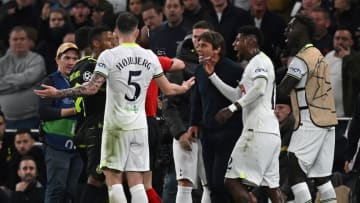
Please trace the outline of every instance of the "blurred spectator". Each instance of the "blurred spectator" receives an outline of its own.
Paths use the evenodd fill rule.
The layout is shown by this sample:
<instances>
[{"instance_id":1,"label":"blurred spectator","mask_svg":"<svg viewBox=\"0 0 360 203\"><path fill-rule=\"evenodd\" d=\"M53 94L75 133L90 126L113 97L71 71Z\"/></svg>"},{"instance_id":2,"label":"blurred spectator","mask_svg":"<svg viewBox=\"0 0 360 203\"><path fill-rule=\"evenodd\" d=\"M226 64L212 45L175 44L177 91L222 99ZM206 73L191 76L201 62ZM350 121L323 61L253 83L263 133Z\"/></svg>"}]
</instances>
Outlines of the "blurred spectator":
<instances>
[{"instance_id":1,"label":"blurred spectator","mask_svg":"<svg viewBox=\"0 0 360 203\"><path fill-rule=\"evenodd\" d=\"M7 40L9 36L10 31L16 26L27 26L36 29L38 28L38 24L40 16L40 10L36 7L35 0L15 0L16 4L11 4L11 8L10 6L7 10L7 12L3 18L0 22L0 26L1 30L0 35L0 39L3 39L5 44L8 45Z\"/></svg>"},{"instance_id":2,"label":"blurred spectator","mask_svg":"<svg viewBox=\"0 0 360 203\"><path fill-rule=\"evenodd\" d=\"M192 28L194 24L203 19L205 14L205 9L203 5L202 7L200 0L188 0L184 1L184 11L183 15L184 21L184 26Z\"/></svg>"},{"instance_id":3,"label":"blurred spectator","mask_svg":"<svg viewBox=\"0 0 360 203\"><path fill-rule=\"evenodd\" d=\"M64 36L62 40L63 44L64 43L68 42L75 43L75 34L74 32L70 30L70 31L67 32Z\"/></svg>"},{"instance_id":4,"label":"blurred spectator","mask_svg":"<svg viewBox=\"0 0 360 203\"><path fill-rule=\"evenodd\" d=\"M32 157L28 156L24 156L21 160L18 166L17 173L17 174L20 178L20 182L17 183L16 186L15 190L12 195L11 200L12 198L12 203L43 203L44 201L44 197L45 191L43 186L37 178L38 174L38 169L37 165L35 161Z\"/></svg>"},{"instance_id":5,"label":"blurred spectator","mask_svg":"<svg viewBox=\"0 0 360 203\"><path fill-rule=\"evenodd\" d=\"M8 161L9 169L7 173L8 175L7 187L12 190L14 190L17 182L20 180L17 174L17 170L19 166L21 159L25 156L31 156L34 160L36 162L38 179L43 185L46 183L46 176L45 167L44 154L43 150L39 147L35 145L35 141L29 129L23 128L25 129L18 129L16 133L15 132L14 143L15 149L11 151L11 156Z\"/></svg>"},{"instance_id":6,"label":"blurred spectator","mask_svg":"<svg viewBox=\"0 0 360 203\"><path fill-rule=\"evenodd\" d=\"M144 22L144 25L141 30L140 39L140 44L144 47L148 47L149 43L150 32L152 32L162 24L164 16L163 15L162 8L159 6L153 3L145 3L143 7L142 14L142 18Z\"/></svg>"},{"instance_id":7,"label":"blurred spectator","mask_svg":"<svg viewBox=\"0 0 360 203\"><path fill-rule=\"evenodd\" d=\"M294 122L294 118L292 114L290 98L288 97L284 97L284 98L276 100L275 110L274 111L280 125L281 145L281 149L279 158L280 170L280 188L283 194L286 195L286 196L289 201L289 196L292 196L292 194L289 183L288 182L288 160L287 153L288 153L287 149L289 145L291 137L293 130Z\"/></svg>"},{"instance_id":8,"label":"blurred spectator","mask_svg":"<svg viewBox=\"0 0 360 203\"><path fill-rule=\"evenodd\" d=\"M138 28L140 29L144 26L144 22L142 16L142 12L143 0L129 0L128 9L128 11L132 13L132 14L136 16L139 21Z\"/></svg>"},{"instance_id":9,"label":"blurred spectator","mask_svg":"<svg viewBox=\"0 0 360 203\"><path fill-rule=\"evenodd\" d=\"M6 127L5 122L5 118L3 113L0 109L0 186L2 186L6 184L8 168L7 160L8 150L9 141L7 141L8 137L8 135L5 135L5 131ZM0 199L1 201L1 196Z\"/></svg>"},{"instance_id":10,"label":"blurred spectator","mask_svg":"<svg viewBox=\"0 0 360 203\"><path fill-rule=\"evenodd\" d=\"M359 7L355 5L351 5L351 1L349 0L334 0L334 13L333 11L334 25L335 29L338 27L346 27L352 32L354 32L360 25L360 20L359 22L360 16L360 9Z\"/></svg>"},{"instance_id":11,"label":"blurred spectator","mask_svg":"<svg viewBox=\"0 0 360 203\"><path fill-rule=\"evenodd\" d=\"M109 0L109 3L113 6L114 14L116 14L116 15L123 11L126 11L127 5L128 0L118 1L120 0Z\"/></svg>"},{"instance_id":12,"label":"blurred spectator","mask_svg":"<svg viewBox=\"0 0 360 203\"><path fill-rule=\"evenodd\" d=\"M291 17L295 16L298 12L299 13L309 16L311 15L311 12L312 10L321 6L321 0L301 0L301 3L300 1L296 1L290 15L291 15Z\"/></svg>"},{"instance_id":13,"label":"blurred spectator","mask_svg":"<svg viewBox=\"0 0 360 203\"><path fill-rule=\"evenodd\" d=\"M285 47L285 39L284 32L286 25L282 18L276 14L272 12L267 9L267 4L268 0L251 0L251 6L250 11L252 18L253 16L253 21L256 27L260 29L263 33L264 39L264 44L260 47L263 52L272 59L273 63L277 66L280 65L279 57L281 49Z\"/></svg>"},{"instance_id":14,"label":"blurred spectator","mask_svg":"<svg viewBox=\"0 0 360 203\"><path fill-rule=\"evenodd\" d=\"M360 90L360 71L358 68L360 60L354 56L357 56L354 50L352 50L353 41L351 32L346 28L339 28L335 33L333 40L333 44L334 50L331 51L324 57L329 66L330 74L330 80L332 88L334 92L335 105L336 109L336 114L338 118L351 116L353 111L353 106L356 100L356 96ZM339 120L335 130L336 138L334 164L333 170L336 171L343 172L343 167L345 160L344 155L346 143L346 140L344 136L348 121L344 120Z\"/></svg>"},{"instance_id":15,"label":"blurred spectator","mask_svg":"<svg viewBox=\"0 0 360 203\"><path fill-rule=\"evenodd\" d=\"M65 10L67 14L70 14L73 4L72 6L72 0L54 0L56 1L52 1L54 2L51 6L51 8L56 8Z\"/></svg>"},{"instance_id":16,"label":"blurred spectator","mask_svg":"<svg viewBox=\"0 0 360 203\"><path fill-rule=\"evenodd\" d=\"M88 3L84 0L74 0L72 4L72 6L70 14L71 17L70 18L71 23L74 28L77 29L83 26L93 26L93 23L91 19L90 10Z\"/></svg>"},{"instance_id":17,"label":"blurred spectator","mask_svg":"<svg viewBox=\"0 0 360 203\"><path fill-rule=\"evenodd\" d=\"M359 60L354 57L356 52L352 48L353 44L352 35L349 29L345 28L339 28L335 33L333 40L333 44L334 50L330 51L325 57L326 62L329 64L331 82L335 95L336 112L338 117L349 117L352 115L354 102L357 94L359 92L360 88L359 86L354 86L360 81L360 77L356 78L360 72L357 65L353 63Z\"/></svg>"},{"instance_id":18,"label":"blurred spectator","mask_svg":"<svg viewBox=\"0 0 360 203\"><path fill-rule=\"evenodd\" d=\"M38 97L33 92L34 87L37 86L46 73L44 59L39 55L30 51L30 40L24 27L15 27L10 33L10 37L9 41L10 47L6 53L7 54L0 59L0 106L5 115L7 127L11 129L24 128L38 128L39 123L38 116ZM24 101L26 101L26 105L24 105Z\"/></svg>"},{"instance_id":19,"label":"blurred spectator","mask_svg":"<svg viewBox=\"0 0 360 203\"><path fill-rule=\"evenodd\" d=\"M251 0L231 0L230 3L231 1L234 6L245 10L248 11L250 10L251 2L250 4Z\"/></svg>"},{"instance_id":20,"label":"blurred spectator","mask_svg":"<svg viewBox=\"0 0 360 203\"><path fill-rule=\"evenodd\" d=\"M190 30L183 26L183 19L184 5L182 0L166 0L164 7L164 13L168 21L157 28L157 29L150 33L150 46L153 51L158 55L163 55L171 58L176 56L176 50L178 43L182 41L186 35Z\"/></svg>"},{"instance_id":21,"label":"blurred spectator","mask_svg":"<svg viewBox=\"0 0 360 203\"><path fill-rule=\"evenodd\" d=\"M80 155L75 146L72 140L76 123L74 101L72 98L59 98L55 99L45 98L41 98L39 112L42 122L40 131L45 138L46 147L45 150L45 155L47 176L47 180L45 200L46 203L61 202L67 202L75 199L76 193L77 183L82 170L82 161ZM70 86L68 79L74 65L79 58L79 52L77 46L72 43L62 43L59 47L56 53L56 62L59 70L51 74L44 80L44 84L54 86L59 89L69 88Z\"/></svg>"},{"instance_id":22,"label":"blurred spectator","mask_svg":"<svg viewBox=\"0 0 360 203\"><path fill-rule=\"evenodd\" d=\"M103 25L109 27L110 29L114 29L116 16L115 16L113 7L111 3L108 2L110 1L104 0L89 0L87 1L92 11L91 18L95 26Z\"/></svg>"},{"instance_id":23,"label":"blurred spectator","mask_svg":"<svg viewBox=\"0 0 360 203\"><path fill-rule=\"evenodd\" d=\"M229 0L210 0L211 4L211 8L207 10L206 17L203 19L210 22L215 27L215 31L219 32L223 37L225 41L226 45L226 56L227 56L234 60L236 59L236 54L234 50L232 44L237 36L237 31L241 26L246 25L253 25L254 22L250 14L244 10L240 8L235 7L227 2Z\"/></svg>"},{"instance_id":24,"label":"blurred spectator","mask_svg":"<svg viewBox=\"0 0 360 203\"><path fill-rule=\"evenodd\" d=\"M328 29L329 29L331 23L330 19L329 12L324 9L319 7L312 10L310 14L314 21L316 26L316 30L315 33L314 38L312 41L315 47L319 49L323 55L326 55L329 51L333 49L333 44L332 39L333 41L333 36L329 33Z\"/></svg>"},{"instance_id":25,"label":"blurred spectator","mask_svg":"<svg viewBox=\"0 0 360 203\"><path fill-rule=\"evenodd\" d=\"M71 30L68 18L64 10L59 8L60 9L51 9L49 14L49 18L41 21L40 34L42 40L39 43L36 48L36 52L40 54L44 57L46 66L46 71L48 75L56 71L57 67L55 59L56 51L58 47L62 42L65 34Z\"/></svg>"},{"instance_id":26,"label":"blurred spectator","mask_svg":"<svg viewBox=\"0 0 360 203\"><path fill-rule=\"evenodd\" d=\"M353 189L353 193L356 197L358 203L360 199L360 154L359 149L360 129L360 94L358 94L351 122L348 133L348 143L347 150L345 155L345 159L346 161L344 167L345 172L348 173L353 172L352 176L355 180L356 181L354 191Z\"/></svg>"},{"instance_id":27,"label":"blurred spectator","mask_svg":"<svg viewBox=\"0 0 360 203\"><path fill-rule=\"evenodd\" d=\"M75 43L79 49L80 55L79 59L80 58L87 56L91 56L92 54L92 50L90 46L91 46L89 40L89 34L92 28L88 26L84 26L75 31Z\"/></svg>"}]
</instances>

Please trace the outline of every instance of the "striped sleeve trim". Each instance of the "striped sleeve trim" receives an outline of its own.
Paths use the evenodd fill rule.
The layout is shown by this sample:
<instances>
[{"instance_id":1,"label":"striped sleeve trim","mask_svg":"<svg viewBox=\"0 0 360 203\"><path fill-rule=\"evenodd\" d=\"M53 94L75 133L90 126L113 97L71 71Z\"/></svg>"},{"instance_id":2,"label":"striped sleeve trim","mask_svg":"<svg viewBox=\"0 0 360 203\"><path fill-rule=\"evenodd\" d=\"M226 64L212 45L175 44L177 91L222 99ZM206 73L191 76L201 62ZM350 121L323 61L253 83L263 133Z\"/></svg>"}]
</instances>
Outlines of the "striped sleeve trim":
<instances>
[{"instance_id":1,"label":"striped sleeve trim","mask_svg":"<svg viewBox=\"0 0 360 203\"><path fill-rule=\"evenodd\" d=\"M153 76L153 78L158 78L164 75L164 73L162 71L161 73Z\"/></svg>"}]
</instances>

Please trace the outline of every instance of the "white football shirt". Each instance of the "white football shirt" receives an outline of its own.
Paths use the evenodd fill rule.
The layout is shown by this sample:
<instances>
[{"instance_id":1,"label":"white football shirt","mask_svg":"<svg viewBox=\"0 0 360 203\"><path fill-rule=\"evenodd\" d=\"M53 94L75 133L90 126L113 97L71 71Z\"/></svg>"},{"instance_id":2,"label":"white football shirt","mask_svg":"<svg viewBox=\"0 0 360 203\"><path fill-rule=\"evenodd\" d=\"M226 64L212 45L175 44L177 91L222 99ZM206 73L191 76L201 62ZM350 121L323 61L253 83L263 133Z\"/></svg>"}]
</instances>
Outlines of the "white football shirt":
<instances>
[{"instance_id":1,"label":"white football shirt","mask_svg":"<svg viewBox=\"0 0 360 203\"><path fill-rule=\"evenodd\" d=\"M240 82L240 88L244 97L254 86L254 80L260 77L267 80L266 90L264 94L256 99L255 101L243 107L243 119L244 129L253 129L253 131L270 133L279 134L279 130L278 121L274 113L274 106L275 102L274 98L275 92L275 77L274 68L272 62L262 51L250 60L244 71L243 76Z\"/></svg>"},{"instance_id":2,"label":"white football shirt","mask_svg":"<svg viewBox=\"0 0 360 203\"><path fill-rule=\"evenodd\" d=\"M145 128L147 127L145 108L145 100L148 86L152 79L163 75L162 68L157 56L150 50L145 49L134 43L124 43L119 46L102 52L98 59L94 72L98 73L106 77L106 100L104 124L104 130L110 131L115 130L129 130Z\"/></svg>"}]
</instances>

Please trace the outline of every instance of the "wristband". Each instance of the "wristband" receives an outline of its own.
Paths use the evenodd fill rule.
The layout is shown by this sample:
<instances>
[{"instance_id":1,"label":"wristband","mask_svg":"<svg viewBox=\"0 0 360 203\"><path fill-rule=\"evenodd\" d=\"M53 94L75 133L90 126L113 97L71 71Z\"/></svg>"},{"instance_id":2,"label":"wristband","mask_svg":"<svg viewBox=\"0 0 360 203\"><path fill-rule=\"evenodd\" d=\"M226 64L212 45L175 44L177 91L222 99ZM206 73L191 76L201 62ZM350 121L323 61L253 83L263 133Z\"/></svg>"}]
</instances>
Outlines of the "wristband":
<instances>
[{"instance_id":1,"label":"wristband","mask_svg":"<svg viewBox=\"0 0 360 203\"><path fill-rule=\"evenodd\" d=\"M231 112L234 112L238 110L236 105L235 104L231 104L228 108Z\"/></svg>"},{"instance_id":2,"label":"wristband","mask_svg":"<svg viewBox=\"0 0 360 203\"><path fill-rule=\"evenodd\" d=\"M240 110L242 107L238 101L237 100L234 104L237 108L237 110Z\"/></svg>"}]
</instances>

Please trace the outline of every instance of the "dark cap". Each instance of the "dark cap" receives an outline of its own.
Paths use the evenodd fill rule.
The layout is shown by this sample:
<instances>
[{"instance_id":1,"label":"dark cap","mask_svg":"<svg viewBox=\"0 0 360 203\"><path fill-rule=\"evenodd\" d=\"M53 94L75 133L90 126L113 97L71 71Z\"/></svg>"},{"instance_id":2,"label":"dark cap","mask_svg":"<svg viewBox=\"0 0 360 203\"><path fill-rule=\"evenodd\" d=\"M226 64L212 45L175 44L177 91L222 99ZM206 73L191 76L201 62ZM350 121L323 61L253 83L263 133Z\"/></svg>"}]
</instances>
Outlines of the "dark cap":
<instances>
[{"instance_id":1,"label":"dark cap","mask_svg":"<svg viewBox=\"0 0 360 203\"><path fill-rule=\"evenodd\" d=\"M75 0L71 3L71 7L74 7L78 4L82 4L86 6L87 7L89 7L88 2L84 0Z\"/></svg>"},{"instance_id":2,"label":"dark cap","mask_svg":"<svg viewBox=\"0 0 360 203\"><path fill-rule=\"evenodd\" d=\"M291 101L290 96L281 96L277 95L276 98L276 104L285 104L291 106Z\"/></svg>"},{"instance_id":3,"label":"dark cap","mask_svg":"<svg viewBox=\"0 0 360 203\"><path fill-rule=\"evenodd\" d=\"M77 46L74 43L68 42L64 43L62 43L58 48L56 53L56 57L58 57L62 54L71 49L73 50L77 50L75 51L79 52L79 50Z\"/></svg>"}]
</instances>

